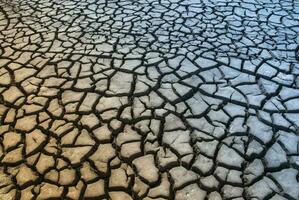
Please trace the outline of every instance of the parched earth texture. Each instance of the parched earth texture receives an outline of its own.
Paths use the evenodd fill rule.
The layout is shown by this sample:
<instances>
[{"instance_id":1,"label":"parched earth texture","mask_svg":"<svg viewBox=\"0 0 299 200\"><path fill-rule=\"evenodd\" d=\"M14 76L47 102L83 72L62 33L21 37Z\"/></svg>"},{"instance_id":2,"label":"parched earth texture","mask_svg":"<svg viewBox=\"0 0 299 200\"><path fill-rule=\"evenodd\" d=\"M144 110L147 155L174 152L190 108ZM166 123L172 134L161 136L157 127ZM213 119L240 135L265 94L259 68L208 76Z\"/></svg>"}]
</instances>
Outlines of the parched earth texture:
<instances>
[{"instance_id":1,"label":"parched earth texture","mask_svg":"<svg viewBox=\"0 0 299 200\"><path fill-rule=\"evenodd\" d=\"M299 1L293 0L111 0L0 0L0 200L18 199L25 200L64 199L161 200L165 199L186 200L254 199L299 200Z\"/></svg>"}]
</instances>

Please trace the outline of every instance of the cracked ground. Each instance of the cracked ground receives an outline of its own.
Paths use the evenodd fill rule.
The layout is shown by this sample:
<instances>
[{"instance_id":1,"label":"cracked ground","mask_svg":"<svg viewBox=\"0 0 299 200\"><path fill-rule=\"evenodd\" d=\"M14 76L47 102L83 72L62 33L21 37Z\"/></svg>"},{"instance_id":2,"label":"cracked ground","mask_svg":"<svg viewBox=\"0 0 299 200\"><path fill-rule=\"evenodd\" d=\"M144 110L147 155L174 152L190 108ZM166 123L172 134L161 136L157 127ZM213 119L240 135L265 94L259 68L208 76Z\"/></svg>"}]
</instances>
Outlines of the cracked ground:
<instances>
[{"instance_id":1,"label":"cracked ground","mask_svg":"<svg viewBox=\"0 0 299 200\"><path fill-rule=\"evenodd\" d=\"M295 0L197 0L105 0L0 0L0 200L20 199L25 200L63 199L162 200L172 199L179 200L240 200L244 199L299 200L299 2Z\"/></svg>"}]
</instances>

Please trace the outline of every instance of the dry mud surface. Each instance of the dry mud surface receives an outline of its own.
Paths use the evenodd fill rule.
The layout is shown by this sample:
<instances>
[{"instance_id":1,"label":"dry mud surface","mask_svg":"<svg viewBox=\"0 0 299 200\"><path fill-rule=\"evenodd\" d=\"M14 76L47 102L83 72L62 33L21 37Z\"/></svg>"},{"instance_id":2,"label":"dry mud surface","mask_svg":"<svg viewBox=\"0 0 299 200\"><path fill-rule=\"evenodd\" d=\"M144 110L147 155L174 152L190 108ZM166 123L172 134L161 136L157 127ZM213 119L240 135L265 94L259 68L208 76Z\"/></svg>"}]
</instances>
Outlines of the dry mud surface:
<instances>
[{"instance_id":1,"label":"dry mud surface","mask_svg":"<svg viewBox=\"0 0 299 200\"><path fill-rule=\"evenodd\" d=\"M283 200L299 200L299 36L299 2L295 0L179 0L32 0L0 0L0 200L19 199L23 200L66 199L158 200L169 199L181 200L260 199Z\"/></svg>"}]
</instances>

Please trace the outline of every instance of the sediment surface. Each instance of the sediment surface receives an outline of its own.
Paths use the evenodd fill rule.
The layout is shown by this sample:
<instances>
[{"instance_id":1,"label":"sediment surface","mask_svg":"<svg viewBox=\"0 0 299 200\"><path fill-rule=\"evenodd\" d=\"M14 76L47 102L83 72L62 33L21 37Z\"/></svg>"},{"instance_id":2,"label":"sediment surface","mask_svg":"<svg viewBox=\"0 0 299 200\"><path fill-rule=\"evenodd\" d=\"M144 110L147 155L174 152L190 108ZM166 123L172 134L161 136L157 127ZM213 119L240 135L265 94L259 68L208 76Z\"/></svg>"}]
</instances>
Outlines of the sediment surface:
<instances>
[{"instance_id":1,"label":"sediment surface","mask_svg":"<svg viewBox=\"0 0 299 200\"><path fill-rule=\"evenodd\" d=\"M295 0L197 0L25 0L0 0L0 200L21 199L66 199L159 200L168 199L183 200L260 199L283 200L299 200L299 27L299 3Z\"/></svg>"}]
</instances>

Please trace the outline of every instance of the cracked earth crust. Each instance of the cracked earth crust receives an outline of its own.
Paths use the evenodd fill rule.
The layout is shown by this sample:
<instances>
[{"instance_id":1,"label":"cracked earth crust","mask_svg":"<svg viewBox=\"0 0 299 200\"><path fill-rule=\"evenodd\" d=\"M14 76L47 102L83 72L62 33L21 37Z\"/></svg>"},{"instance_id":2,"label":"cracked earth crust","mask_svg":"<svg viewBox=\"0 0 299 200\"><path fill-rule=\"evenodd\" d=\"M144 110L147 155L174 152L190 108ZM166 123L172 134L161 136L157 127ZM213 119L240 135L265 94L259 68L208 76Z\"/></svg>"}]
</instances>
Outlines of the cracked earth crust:
<instances>
[{"instance_id":1,"label":"cracked earth crust","mask_svg":"<svg viewBox=\"0 0 299 200\"><path fill-rule=\"evenodd\" d=\"M197 0L110 0L0 0L0 200L19 199L23 200L64 199L160 200L167 199L183 200L260 199L283 200L299 200L299 2L295 0Z\"/></svg>"}]
</instances>

